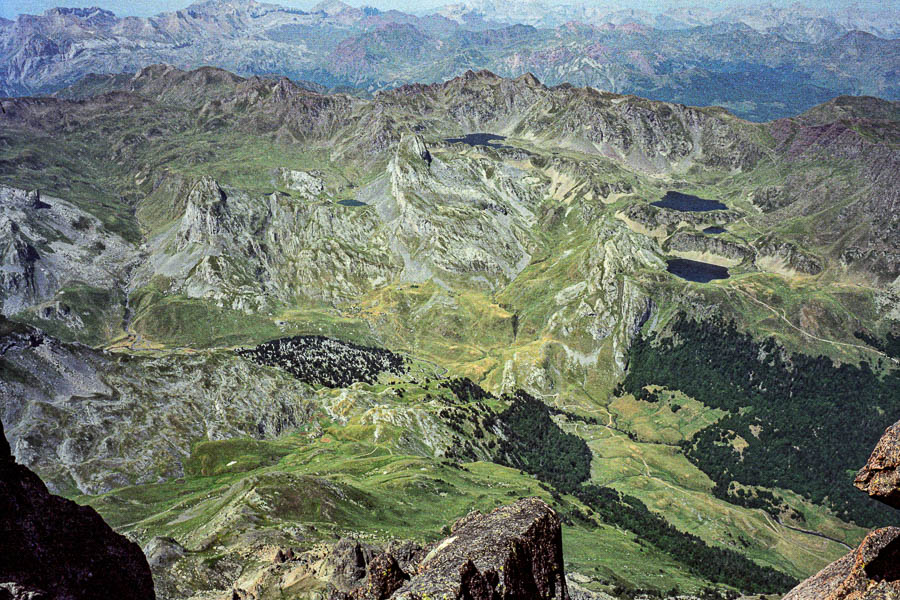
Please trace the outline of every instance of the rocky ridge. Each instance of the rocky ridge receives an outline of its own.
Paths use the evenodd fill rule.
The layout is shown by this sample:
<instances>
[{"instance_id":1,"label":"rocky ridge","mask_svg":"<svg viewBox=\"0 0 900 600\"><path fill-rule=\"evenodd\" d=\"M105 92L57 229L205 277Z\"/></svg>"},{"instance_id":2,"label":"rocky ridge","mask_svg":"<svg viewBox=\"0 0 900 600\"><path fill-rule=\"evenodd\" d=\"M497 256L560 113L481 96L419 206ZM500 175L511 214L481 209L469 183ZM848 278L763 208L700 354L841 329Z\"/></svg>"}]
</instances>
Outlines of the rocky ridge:
<instances>
[{"instance_id":1,"label":"rocky ridge","mask_svg":"<svg viewBox=\"0 0 900 600\"><path fill-rule=\"evenodd\" d=\"M294 300L299 297L331 301L351 298L389 280L397 268L398 259L390 254L387 235L371 211L346 211L339 226L335 226L334 207L329 203L309 203L294 197L274 193L261 199L240 190L222 189L213 178L205 177L193 184L184 202L184 211L176 222L146 243L150 259L135 270L132 286L148 285L154 277L163 276L171 282L168 291L209 300L219 305L243 311L259 311L275 303Z\"/></svg>"}]
</instances>

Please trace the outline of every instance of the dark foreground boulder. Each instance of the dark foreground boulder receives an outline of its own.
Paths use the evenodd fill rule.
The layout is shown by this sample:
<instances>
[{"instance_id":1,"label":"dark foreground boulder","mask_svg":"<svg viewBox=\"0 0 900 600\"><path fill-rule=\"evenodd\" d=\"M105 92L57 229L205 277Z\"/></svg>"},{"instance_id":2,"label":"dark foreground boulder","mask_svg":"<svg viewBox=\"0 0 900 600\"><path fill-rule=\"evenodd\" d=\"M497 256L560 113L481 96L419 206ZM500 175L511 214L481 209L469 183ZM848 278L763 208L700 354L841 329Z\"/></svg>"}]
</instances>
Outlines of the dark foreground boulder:
<instances>
[{"instance_id":1,"label":"dark foreground boulder","mask_svg":"<svg viewBox=\"0 0 900 600\"><path fill-rule=\"evenodd\" d=\"M50 494L40 478L24 466L16 464L0 423L0 599L95 600L118 598L134 600L155 599L153 583L148 563L139 546L113 531L93 509Z\"/></svg>"},{"instance_id":2,"label":"dark foreground boulder","mask_svg":"<svg viewBox=\"0 0 900 600\"><path fill-rule=\"evenodd\" d=\"M347 594L336 590L332 594L330 600L387 600L409 579L409 575L402 570L396 558L388 553L383 553L376 556L368 565L368 572L364 583Z\"/></svg>"},{"instance_id":3,"label":"dark foreground boulder","mask_svg":"<svg viewBox=\"0 0 900 600\"><path fill-rule=\"evenodd\" d=\"M900 527L886 527L869 533L858 548L800 584L785 596L784 600L900 600ZM867 463L856 476L855 485L873 497L896 508L900 508L900 475L897 470L900 465L900 421L886 430Z\"/></svg>"}]
</instances>

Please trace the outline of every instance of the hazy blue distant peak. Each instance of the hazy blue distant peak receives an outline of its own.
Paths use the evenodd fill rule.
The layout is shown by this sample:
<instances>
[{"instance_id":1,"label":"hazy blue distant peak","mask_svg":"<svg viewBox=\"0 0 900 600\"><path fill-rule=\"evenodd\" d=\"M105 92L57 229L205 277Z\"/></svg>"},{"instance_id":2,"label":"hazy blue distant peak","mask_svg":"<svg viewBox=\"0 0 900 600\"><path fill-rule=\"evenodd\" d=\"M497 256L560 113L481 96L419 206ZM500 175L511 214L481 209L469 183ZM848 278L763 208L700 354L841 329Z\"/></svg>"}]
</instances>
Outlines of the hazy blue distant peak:
<instances>
[{"instance_id":1,"label":"hazy blue distant peak","mask_svg":"<svg viewBox=\"0 0 900 600\"><path fill-rule=\"evenodd\" d=\"M633 10L645 11L655 15L688 9L701 11L744 10L758 11L768 6L778 9L794 8L798 3L791 0L774 0L764 3L754 3L743 0L709 0L705 2L694 0L602 0L598 2L585 2L561 0L469 0L465 5L480 11L490 7L492 12L504 12L510 14L523 9L532 12L543 9L558 9L562 7L593 13ZM161 13L185 8L191 3L186 0L4 0L0 5L0 17L13 18L20 14L41 14L47 10L58 6L71 7L98 6L119 16L151 16ZM833 13L853 14L859 11L900 14L900 0L822 0L805 6L803 10L812 10L820 14ZM450 4L445 0L350 0L346 4L354 7L369 6L384 10L395 9L416 13L431 12ZM275 3L308 11L321 10L330 14L334 12L338 4L344 4L338 0L283 0Z\"/></svg>"}]
</instances>

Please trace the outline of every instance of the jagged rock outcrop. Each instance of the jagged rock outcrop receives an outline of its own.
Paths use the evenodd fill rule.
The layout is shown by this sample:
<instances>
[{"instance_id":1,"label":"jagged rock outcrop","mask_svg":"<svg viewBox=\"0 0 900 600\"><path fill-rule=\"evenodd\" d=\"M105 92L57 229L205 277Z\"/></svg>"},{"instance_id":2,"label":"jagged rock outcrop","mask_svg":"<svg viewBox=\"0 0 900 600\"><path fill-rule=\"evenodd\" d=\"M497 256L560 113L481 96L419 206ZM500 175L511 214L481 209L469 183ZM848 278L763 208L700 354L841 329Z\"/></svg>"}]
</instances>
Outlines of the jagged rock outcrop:
<instances>
[{"instance_id":1,"label":"jagged rock outcrop","mask_svg":"<svg viewBox=\"0 0 900 600\"><path fill-rule=\"evenodd\" d=\"M484 514L473 512L456 522L447 538L423 548L412 542L392 542L381 549L349 538L303 551L292 549L269 550L267 565L246 570L233 582L231 596L237 600L264 600L277 597L329 598L333 600L417 600L449 598L477 600L570 600L568 585L564 574L560 520L552 508L539 498L526 498ZM154 540L155 547L168 547L172 542ZM591 598L595 596L581 594L578 598ZM161 580L168 578L168 573L161 573Z\"/></svg>"},{"instance_id":2,"label":"jagged rock outcrop","mask_svg":"<svg viewBox=\"0 0 900 600\"><path fill-rule=\"evenodd\" d=\"M176 562L185 555L186 549L174 539L170 537L154 537L143 549L152 570L164 569Z\"/></svg>"},{"instance_id":3,"label":"jagged rock outcrop","mask_svg":"<svg viewBox=\"0 0 900 600\"><path fill-rule=\"evenodd\" d=\"M854 483L856 487L866 492L871 496L895 508L900 509L900 422L897 422L886 430L870 457L867 463L857 474Z\"/></svg>"},{"instance_id":4,"label":"jagged rock outcrop","mask_svg":"<svg viewBox=\"0 0 900 600\"><path fill-rule=\"evenodd\" d=\"M376 553L376 549L367 544L363 544L358 541L343 537L332 549L325 561L330 568L331 572L330 582L340 590L352 590L366 577L368 564L372 561Z\"/></svg>"},{"instance_id":5,"label":"jagged rock outcrop","mask_svg":"<svg viewBox=\"0 0 900 600\"><path fill-rule=\"evenodd\" d=\"M390 554L385 552L374 557L367 565L367 574L365 582L360 586L348 593L336 592L332 594L331 600L387 600L410 579L409 575L402 570L396 558Z\"/></svg>"},{"instance_id":6,"label":"jagged rock outcrop","mask_svg":"<svg viewBox=\"0 0 900 600\"><path fill-rule=\"evenodd\" d=\"M202 177L195 185L187 197L186 208L177 233L177 247L180 251L191 244L198 244L207 243L221 239L220 234L227 233L226 227L228 212L227 195L212 177Z\"/></svg>"},{"instance_id":7,"label":"jagged rock outcrop","mask_svg":"<svg viewBox=\"0 0 900 600\"><path fill-rule=\"evenodd\" d=\"M681 252L695 252L712 254L736 261L741 261L751 258L754 254L752 249L738 243L706 235L686 232L677 232L666 241L665 249Z\"/></svg>"},{"instance_id":8,"label":"jagged rock outcrop","mask_svg":"<svg viewBox=\"0 0 900 600\"><path fill-rule=\"evenodd\" d=\"M429 150L425 144L424 139L419 135L415 135L413 136L404 136L401 140L401 144L405 144L404 150L418 157L430 166L432 161L432 157Z\"/></svg>"},{"instance_id":9,"label":"jagged rock outcrop","mask_svg":"<svg viewBox=\"0 0 900 600\"><path fill-rule=\"evenodd\" d=\"M527 266L531 259L532 226L536 223L534 212L541 199L537 190L522 181L524 174L521 170L490 158L443 156L432 156L420 135L405 134L388 166L389 188L386 181L372 185L371 198L386 226L395 233L390 242L391 248L404 262L403 279L419 283L433 277L450 281L459 278L476 285L494 287L511 280Z\"/></svg>"},{"instance_id":10,"label":"jagged rock outcrop","mask_svg":"<svg viewBox=\"0 0 900 600\"><path fill-rule=\"evenodd\" d=\"M873 531L868 535L857 549L827 567L811 578L805 581L785 596L784 600L895 600L900 597L900 528L888 527Z\"/></svg>"},{"instance_id":11,"label":"jagged rock outcrop","mask_svg":"<svg viewBox=\"0 0 900 600\"><path fill-rule=\"evenodd\" d=\"M726 210L716 210L700 212L685 212L669 209L656 207L648 203L635 203L628 206L624 211L624 216L630 220L640 224L651 230L661 227L665 228L667 233L672 233L680 224L684 223L695 226L722 225L738 219L739 215L736 211Z\"/></svg>"},{"instance_id":12,"label":"jagged rock outcrop","mask_svg":"<svg viewBox=\"0 0 900 600\"><path fill-rule=\"evenodd\" d=\"M328 561L345 562L345 568L335 572L337 579L332 578L332 600L418 600L426 598L461 598L473 600L530 600L535 598L568 600L569 596L564 572L560 521L554 510L540 499L528 497L513 504L498 508L488 514L473 512L457 521L451 529L450 536L432 545L423 558L419 551L413 552L420 560L407 563L407 573L390 550L400 551L405 547L393 548L372 558L367 557L362 546L343 540L334 547ZM357 581L361 572L366 573L365 581L351 590L346 590L348 568Z\"/></svg>"},{"instance_id":13,"label":"jagged rock outcrop","mask_svg":"<svg viewBox=\"0 0 900 600\"><path fill-rule=\"evenodd\" d=\"M325 185L322 179L322 175L319 171L312 172L292 170L285 168L278 168L274 174L277 183L306 199L311 200L317 199L325 190Z\"/></svg>"},{"instance_id":14,"label":"jagged rock outcrop","mask_svg":"<svg viewBox=\"0 0 900 600\"><path fill-rule=\"evenodd\" d=\"M783 600L900 600L900 527L886 527L870 532L857 549L827 567L792 590ZM867 463L856 476L855 485L872 497L900 509L900 479L897 469L900 464L900 421L886 430Z\"/></svg>"},{"instance_id":15,"label":"jagged rock outcrop","mask_svg":"<svg viewBox=\"0 0 900 600\"><path fill-rule=\"evenodd\" d=\"M101 598L127 598L137 600L154 600L155 596L149 565L139 546L113 531L93 509L50 494L43 482L31 471L15 462L0 423L0 532L0 598L74 600Z\"/></svg>"},{"instance_id":16,"label":"jagged rock outcrop","mask_svg":"<svg viewBox=\"0 0 900 600\"><path fill-rule=\"evenodd\" d=\"M808 275L818 275L823 269L820 259L802 250L792 243L769 238L761 241L757 247L758 253L757 261L770 268L774 267L778 270L782 269Z\"/></svg>"},{"instance_id":17,"label":"jagged rock outcrop","mask_svg":"<svg viewBox=\"0 0 900 600\"><path fill-rule=\"evenodd\" d=\"M793 201L786 192L784 186L765 185L760 187L750 194L749 199L764 212L771 212L789 204Z\"/></svg>"},{"instance_id":18,"label":"jagged rock outcrop","mask_svg":"<svg viewBox=\"0 0 900 600\"><path fill-rule=\"evenodd\" d=\"M88 282L96 288L107 290L121 287L137 257L137 252L130 243L105 229L99 219L68 202L57 198L43 197L35 190L29 191L0 185L0 311L10 316L52 299L64 286ZM74 307L76 313L83 307Z\"/></svg>"},{"instance_id":19,"label":"jagged rock outcrop","mask_svg":"<svg viewBox=\"0 0 900 600\"><path fill-rule=\"evenodd\" d=\"M488 514L472 513L461 519L452 527L450 536L437 544L419 564L413 577L390 598L409 600L419 598L469 598L473 600L523 600L537 598L569 600L564 572L560 521L554 510L539 498L527 498L510 505L498 508Z\"/></svg>"},{"instance_id":20,"label":"jagged rock outcrop","mask_svg":"<svg viewBox=\"0 0 900 600\"><path fill-rule=\"evenodd\" d=\"M0 292L6 297L1 307L5 312L13 313L47 296L52 283L41 269L36 269L36 264L40 259L39 253L23 234L18 224L4 215L0 220L0 282Z\"/></svg>"},{"instance_id":21,"label":"jagged rock outcrop","mask_svg":"<svg viewBox=\"0 0 900 600\"><path fill-rule=\"evenodd\" d=\"M315 202L312 195L321 183L302 178L308 185L300 195L303 199L276 193L261 197L221 186L210 177L202 177L192 184L173 188L173 192L187 196L169 200L173 204L184 203L185 208L176 224L146 244L150 259L135 270L134 287L150 284L160 274L170 281L169 293L180 293L192 298L201 298L244 312L258 311L278 301L291 301L303 296L320 300L349 299L391 279L398 268L399 259L390 252L390 238L372 211L346 209L325 201Z\"/></svg>"}]
</instances>

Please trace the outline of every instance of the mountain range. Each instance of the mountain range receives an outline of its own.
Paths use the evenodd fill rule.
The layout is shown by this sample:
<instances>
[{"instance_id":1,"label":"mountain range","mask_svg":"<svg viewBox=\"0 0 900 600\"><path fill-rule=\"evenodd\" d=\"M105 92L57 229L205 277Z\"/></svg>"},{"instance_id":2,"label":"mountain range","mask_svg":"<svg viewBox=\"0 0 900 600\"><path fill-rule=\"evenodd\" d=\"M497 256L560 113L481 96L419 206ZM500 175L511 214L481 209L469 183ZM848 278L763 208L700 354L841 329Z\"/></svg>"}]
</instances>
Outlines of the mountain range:
<instances>
[{"instance_id":1,"label":"mountain range","mask_svg":"<svg viewBox=\"0 0 900 600\"><path fill-rule=\"evenodd\" d=\"M552 28L574 21L597 25L632 23L663 30L689 29L693 27L720 24L742 24L762 33L774 33L792 41L811 42L822 42L852 31L862 31L884 38L896 38L899 30L895 12L886 7L880 10L865 9L854 3L842 7L826 5L805 6L798 2L784 8L765 3L720 7L713 5L678 6L656 11L627 8L611 3L545 3L538 0L517 0L499 3L495 0L475 0L468 2L448 5L437 12L457 19L476 16L490 21Z\"/></svg>"},{"instance_id":2,"label":"mountain range","mask_svg":"<svg viewBox=\"0 0 900 600\"><path fill-rule=\"evenodd\" d=\"M7 537L0 540L0 598L96 597L134 587L142 599L423 600L427 598L596 600L677 599L881 600L897 594L897 467L900 463L900 45L896 11L762 6L623 10L613 5L477 0L412 14L326 0L307 11L251 1L208 0L152 17L121 17L100 8L57 8L0 22L0 506Z\"/></svg>"},{"instance_id":3,"label":"mountain range","mask_svg":"<svg viewBox=\"0 0 900 600\"><path fill-rule=\"evenodd\" d=\"M893 523L895 514L853 488L853 473L900 411L900 214L897 189L900 103L873 97L836 97L794 116L756 124L718 107L694 107L566 84L547 85L531 72L514 78L470 70L440 83L403 85L361 97L279 77L240 76L225 70L153 64L130 74L90 75L52 96L0 99L0 418L16 461L42 478L50 491L93 507L113 528L143 545L159 598L321 596L365 593L366 565L374 564L410 594L435 582L413 577L434 568L480 590L499 582L458 563L457 530L478 537L511 514L530 514L511 535L533 550L536 530L554 539L558 517L567 580L542 578L584 598L694 595L708 598L782 593L860 544L871 527ZM132 27L153 22L94 14L74 17ZM539 564L560 570L556 545ZM373 562L381 550L398 562Z\"/></svg>"},{"instance_id":4,"label":"mountain range","mask_svg":"<svg viewBox=\"0 0 900 600\"><path fill-rule=\"evenodd\" d=\"M441 82L468 70L486 69L513 78L530 72L549 85L565 83L691 105L722 105L741 117L761 121L795 115L839 95L871 95L891 99L900 97L896 77L900 61L896 18L862 11L836 13L768 8L725 11L674 10L655 16L632 11L621 14L594 9L526 3L513 5L489 2L449 6L425 15L352 7L335 1L304 11L250 1L209 0L151 18L121 17L100 9L53 8L42 15L0 21L0 95L19 96L55 93L90 74L132 74L150 63L168 63L184 70L213 65L246 76L287 76L316 91L337 90L366 96L404 84Z\"/></svg>"}]
</instances>

